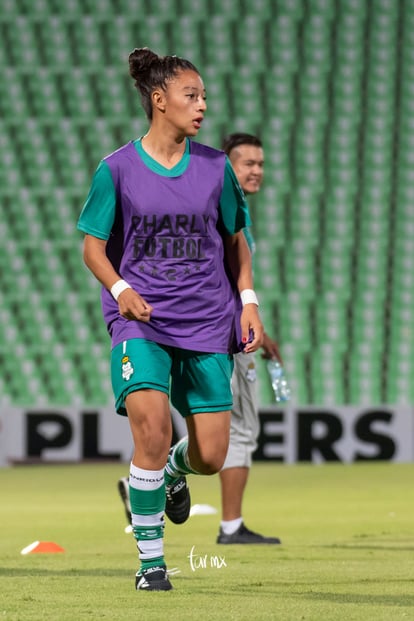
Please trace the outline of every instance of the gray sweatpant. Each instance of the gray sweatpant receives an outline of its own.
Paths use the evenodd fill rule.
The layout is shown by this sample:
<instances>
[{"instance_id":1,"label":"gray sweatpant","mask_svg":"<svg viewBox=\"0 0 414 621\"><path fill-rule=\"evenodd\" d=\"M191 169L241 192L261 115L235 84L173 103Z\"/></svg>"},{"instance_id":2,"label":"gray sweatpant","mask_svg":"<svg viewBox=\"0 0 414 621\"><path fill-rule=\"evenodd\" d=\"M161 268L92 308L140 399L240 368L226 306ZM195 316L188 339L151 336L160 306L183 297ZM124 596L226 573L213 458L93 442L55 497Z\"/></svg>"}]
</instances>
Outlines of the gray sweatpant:
<instances>
[{"instance_id":1,"label":"gray sweatpant","mask_svg":"<svg viewBox=\"0 0 414 621\"><path fill-rule=\"evenodd\" d=\"M260 429L257 399L257 379L254 353L239 353L234 356L234 369L232 377L233 405L231 420L230 439L229 447L226 459L222 469L237 467L250 467L252 462L252 454L255 450Z\"/></svg>"}]
</instances>

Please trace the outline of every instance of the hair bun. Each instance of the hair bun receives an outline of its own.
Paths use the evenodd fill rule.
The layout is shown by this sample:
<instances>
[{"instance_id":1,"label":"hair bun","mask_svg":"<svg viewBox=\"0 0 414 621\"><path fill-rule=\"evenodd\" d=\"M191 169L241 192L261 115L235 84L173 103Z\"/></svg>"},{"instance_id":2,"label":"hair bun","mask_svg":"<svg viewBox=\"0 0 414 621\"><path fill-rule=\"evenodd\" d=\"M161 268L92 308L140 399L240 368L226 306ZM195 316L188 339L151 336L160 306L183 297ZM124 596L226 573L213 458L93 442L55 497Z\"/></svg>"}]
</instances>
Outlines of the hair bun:
<instances>
[{"instance_id":1,"label":"hair bun","mask_svg":"<svg viewBox=\"0 0 414 621\"><path fill-rule=\"evenodd\" d=\"M130 53L129 58L129 72L132 78L138 82L142 74L147 72L154 63L159 62L160 58L159 56L147 47L142 48L136 48Z\"/></svg>"}]
</instances>

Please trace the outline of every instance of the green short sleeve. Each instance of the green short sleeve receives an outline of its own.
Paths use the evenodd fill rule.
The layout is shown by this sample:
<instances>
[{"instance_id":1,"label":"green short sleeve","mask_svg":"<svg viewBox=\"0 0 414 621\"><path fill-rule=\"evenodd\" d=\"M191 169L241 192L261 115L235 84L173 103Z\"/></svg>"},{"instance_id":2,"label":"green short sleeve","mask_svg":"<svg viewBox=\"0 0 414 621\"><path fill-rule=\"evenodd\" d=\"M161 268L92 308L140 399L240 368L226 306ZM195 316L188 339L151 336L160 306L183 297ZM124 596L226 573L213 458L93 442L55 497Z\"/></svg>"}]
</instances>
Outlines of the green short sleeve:
<instances>
[{"instance_id":1,"label":"green short sleeve","mask_svg":"<svg viewBox=\"0 0 414 621\"><path fill-rule=\"evenodd\" d=\"M109 237L114 223L116 210L116 195L112 177L109 167L106 162L101 161L96 170L92 182L87 198L78 221L77 228L85 233L89 234L100 239L107 240Z\"/></svg>"},{"instance_id":2,"label":"green short sleeve","mask_svg":"<svg viewBox=\"0 0 414 621\"><path fill-rule=\"evenodd\" d=\"M232 167L227 156L225 168L223 189L220 199L220 215L223 228L226 233L232 235L245 228L251 225L249 211L245 196Z\"/></svg>"}]
</instances>

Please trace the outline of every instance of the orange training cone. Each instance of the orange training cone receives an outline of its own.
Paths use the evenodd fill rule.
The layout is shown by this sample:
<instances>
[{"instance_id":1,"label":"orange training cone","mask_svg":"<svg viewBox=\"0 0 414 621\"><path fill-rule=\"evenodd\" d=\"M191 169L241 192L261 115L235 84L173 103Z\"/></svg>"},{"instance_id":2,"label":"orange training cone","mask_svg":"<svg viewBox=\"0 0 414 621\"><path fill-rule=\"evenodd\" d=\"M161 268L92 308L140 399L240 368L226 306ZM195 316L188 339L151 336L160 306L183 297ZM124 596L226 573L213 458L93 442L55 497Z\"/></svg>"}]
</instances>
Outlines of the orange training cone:
<instances>
[{"instance_id":1,"label":"orange training cone","mask_svg":"<svg viewBox=\"0 0 414 621\"><path fill-rule=\"evenodd\" d=\"M57 544L53 542L36 541L22 549L21 554L24 555L38 553L57 553L64 552L64 549Z\"/></svg>"}]
</instances>

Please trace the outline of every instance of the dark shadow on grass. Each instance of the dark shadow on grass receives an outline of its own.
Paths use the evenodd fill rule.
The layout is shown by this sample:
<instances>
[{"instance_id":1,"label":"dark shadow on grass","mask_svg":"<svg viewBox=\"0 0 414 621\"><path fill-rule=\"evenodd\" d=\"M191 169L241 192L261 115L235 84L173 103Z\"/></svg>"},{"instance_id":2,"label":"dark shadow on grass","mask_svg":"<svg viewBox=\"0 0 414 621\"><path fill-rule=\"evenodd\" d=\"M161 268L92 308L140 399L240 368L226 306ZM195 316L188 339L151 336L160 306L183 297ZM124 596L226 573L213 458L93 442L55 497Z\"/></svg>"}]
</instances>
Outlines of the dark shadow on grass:
<instances>
[{"instance_id":1,"label":"dark shadow on grass","mask_svg":"<svg viewBox=\"0 0 414 621\"><path fill-rule=\"evenodd\" d=\"M376 545L374 544L367 544L363 545L355 544L333 544L329 545L322 545L317 547L329 549L356 550L375 550L397 552L414 552L414 546L407 546L401 545L401 546L381 544Z\"/></svg>"},{"instance_id":2,"label":"dark shadow on grass","mask_svg":"<svg viewBox=\"0 0 414 621\"><path fill-rule=\"evenodd\" d=\"M369 595L350 593L335 593L310 592L303 594L303 597L307 599L331 602L337 604L362 604L383 606L404 607L414 607L414 595Z\"/></svg>"},{"instance_id":3,"label":"dark shadow on grass","mask_svg":"<svg viewBox=\"0 0 414 621\"><path fill-rule=\"evenodd\" d=\"M55 569L51 570L39 568L0 568L0 577L49 577L53 576L68 577L80 577L84 576L93 577L100 577L104 576L115 577L120 577L131 576L131 570L115 569L85 569L85 570L76 568L59 570Z\"/></svg>"}]
</instances>

